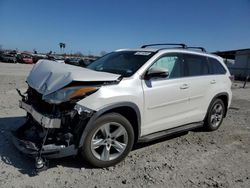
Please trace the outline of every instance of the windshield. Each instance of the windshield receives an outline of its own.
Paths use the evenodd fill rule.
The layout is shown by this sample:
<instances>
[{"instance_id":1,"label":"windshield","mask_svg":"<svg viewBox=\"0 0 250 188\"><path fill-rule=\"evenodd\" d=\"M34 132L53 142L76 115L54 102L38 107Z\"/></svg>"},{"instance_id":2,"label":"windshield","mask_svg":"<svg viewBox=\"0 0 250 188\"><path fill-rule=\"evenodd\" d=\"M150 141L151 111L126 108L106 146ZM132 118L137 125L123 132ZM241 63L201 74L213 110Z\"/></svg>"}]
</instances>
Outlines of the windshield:
<instances>
[{"instance_id":1,"label":"windshield","mask_svg":"<svg viewBox=\"0 0 250 188\"><path fill-rule=\"evenodd\" d=\"M97 71L106 72L122 75L124 77L128 77L132 75L146 62L155 54L153 52L133 51L121 51L119 52L113 52L106 55L100 58L89 65L88 64L87 68Z\"/></svg>"}]
</instances>

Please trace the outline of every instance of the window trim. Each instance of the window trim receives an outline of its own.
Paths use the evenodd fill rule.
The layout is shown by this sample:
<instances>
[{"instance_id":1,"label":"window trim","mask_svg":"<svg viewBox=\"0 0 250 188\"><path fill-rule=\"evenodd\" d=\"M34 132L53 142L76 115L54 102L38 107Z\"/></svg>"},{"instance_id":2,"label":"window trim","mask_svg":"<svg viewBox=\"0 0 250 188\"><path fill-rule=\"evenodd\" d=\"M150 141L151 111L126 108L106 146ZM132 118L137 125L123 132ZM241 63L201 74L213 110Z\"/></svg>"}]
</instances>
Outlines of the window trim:
<instances>
[{"instance_id":1,"label":"window trim","mask_svg":"<svg viewBox=\"0 0 250 188\"><path fill-rule=\"evenodd\" d=\"M226 70L225 74L213 74L211 71L209 64L210 63L209 58L211 58L217 60L221 65L221 62L217 59L213 57L205 55L200 54L196 54L183 52L167 52L163 54L162 54L151 63L144 71L140 77L142 80L146 80L145 77L146 74L149 68L157 61L161 58L169 54L179 54L182 58L183 59L184 71L183 69L184 76L177 78L169 78L163 80L165 81L168 80L177 79L190 78L195 77L193 78L200 77L209 76L222 75L226 75L227 73L227 72L226 68L222 65L221 66ZM206 60L208 68L209 73L207 74L202 75L192 76L185 75L185 71L187 71L187 67L185 70L186 65L185 62L185 55L192 55L206 58ZM160 80L162 81L163 79L155 79L154 81Z\"/></svg>"}]
</instances>

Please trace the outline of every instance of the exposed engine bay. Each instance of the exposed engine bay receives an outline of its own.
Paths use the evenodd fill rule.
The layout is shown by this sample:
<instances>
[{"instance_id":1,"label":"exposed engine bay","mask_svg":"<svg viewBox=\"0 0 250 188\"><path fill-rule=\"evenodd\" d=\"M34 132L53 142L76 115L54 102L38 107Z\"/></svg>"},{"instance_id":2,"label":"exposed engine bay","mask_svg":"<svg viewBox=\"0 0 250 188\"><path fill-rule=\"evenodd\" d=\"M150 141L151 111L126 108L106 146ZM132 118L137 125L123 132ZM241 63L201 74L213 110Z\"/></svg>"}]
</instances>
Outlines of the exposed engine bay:
<instances>
[{"instance_id":1,"label":"exposed engine bay","mask_svg":"<svg viewBox=\"0 0 250 188\"><path fill-rule=\"evenodd\" d=\"M14 143L19 150L28 155L40 160L44 158L48 159L53 158L63 157L75 155L77 154L80 137L86 124L91 116L91 112L86 113L76 108L76 103L67 102L60 104L50 104L42 100L42 95L35 90L30 87L29 88L26 93L26 95L22 95L22 99L20 102L20 107L27 111L26 121L14 134Z\"/></svg>"},{"instance_id":2,"label":"exposed engine bay","mask_svg":"<svg viewBox=\"0 0 250 188\"><path fill-rule=\"evenodd\" d=\"M27 112L26 121L18 130L13 133L13 142L20 151L32 157L36 158L36 167L42 169L45 164L46 159L63 157L77 155L84 130L88 122L95 112L92 110L78 104L77 102L98 91L101 86L120 83L120 75L102 72L93 71L88 69L75 67L70 65L60 64L46 60L44 60L39 62L34 66L27 79L28 89L24 94L17 90L22 99L19 102L19 106Z\"/></svg>"}]
</instances>

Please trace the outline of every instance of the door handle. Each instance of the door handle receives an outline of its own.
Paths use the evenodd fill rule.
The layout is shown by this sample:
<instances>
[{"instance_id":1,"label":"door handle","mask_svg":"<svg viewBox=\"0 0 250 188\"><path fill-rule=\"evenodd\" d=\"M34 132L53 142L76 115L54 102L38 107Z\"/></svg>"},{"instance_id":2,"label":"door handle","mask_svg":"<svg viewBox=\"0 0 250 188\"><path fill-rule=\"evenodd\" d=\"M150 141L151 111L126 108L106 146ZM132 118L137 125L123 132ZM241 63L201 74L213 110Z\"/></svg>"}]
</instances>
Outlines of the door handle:
<instances>
[{"instance_id":1,"label":"door handle","mask_svg":"<svg viewBox=\"0 0 250 188\"><path fill-rule=\"evenodd\" d=\"M184 84L180 86L180 89L188 89L189 87L189 85L188 84Z\"/></svg>"},{"instance_id":2,"label":"door handle","mask_svg":"<svg viewBox=\"0 0 250 188\"><path fill-rule=\"evenodd\" d=\"M210 84L215 84L216 82L217 81L214 80L210 81Z\"/></svg>"}]
</instances>

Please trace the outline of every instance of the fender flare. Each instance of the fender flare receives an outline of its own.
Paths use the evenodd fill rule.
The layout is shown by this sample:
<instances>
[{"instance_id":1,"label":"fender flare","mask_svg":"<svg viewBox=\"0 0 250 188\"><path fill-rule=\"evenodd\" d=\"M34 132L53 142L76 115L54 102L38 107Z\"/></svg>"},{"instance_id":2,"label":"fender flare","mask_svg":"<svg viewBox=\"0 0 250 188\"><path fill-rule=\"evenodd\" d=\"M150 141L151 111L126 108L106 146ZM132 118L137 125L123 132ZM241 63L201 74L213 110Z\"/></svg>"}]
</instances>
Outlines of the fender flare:
<instances>
[{"instance_id":1,"label":"fender flare","mask_svg":"<svg viewBox=\"0 0 250 188\"><path fill-rule=\"evenodd\" d=\"M82 133L79 141L78 148L82 147L85 139L95 120L106 112L119 107L129 107L133 109L136 113L138 125L137 127L138 131L138 137L139 137L141 130L141 116L140 111L137 105L131 102L118 102L120 103L116 103L103 108L93 113L93 114L90 118L85 127Z\"/></svg>"}]
</instances>

